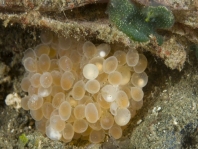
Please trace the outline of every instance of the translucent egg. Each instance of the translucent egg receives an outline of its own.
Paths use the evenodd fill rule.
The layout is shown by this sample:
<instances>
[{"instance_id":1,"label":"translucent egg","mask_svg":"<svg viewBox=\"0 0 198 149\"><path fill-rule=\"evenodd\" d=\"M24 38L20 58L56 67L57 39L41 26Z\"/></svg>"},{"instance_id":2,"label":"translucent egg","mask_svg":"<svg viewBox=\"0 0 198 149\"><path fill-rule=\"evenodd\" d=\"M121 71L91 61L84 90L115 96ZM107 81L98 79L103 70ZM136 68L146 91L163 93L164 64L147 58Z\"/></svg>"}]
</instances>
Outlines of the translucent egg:
<instances>
[{"instance_id":1,"label":"translucent egg","mask_svg":"<svg viewBox=\"0 0 198 149\"><path fill-rule=\"evenodd\" d=\"M139 55L137 51L138 50L133 49L129 49L129 50L126 55L126 61L128 65L129 66L133 67L133 66L137 65L137 64L139 60Z\"/></svg>"},{"instance_id":2,"label":"translucent egg","mask_svg":"<svg viewBox=\"0 0 198 149\"><path fill-rule=\"evenodd\" d=\"M49 126L50 126L50 120L48 118L46 122L46 127Z\"/></svg>"},{"instance_id":3,"label":"translucent egg","mask_svg":"<svg viewBox=\"0 0 198 149\"><path fill-rule=\"evenodd\" d=\"M43 98L44 100L44 102L52 102L52 96L48 96Z\"/></svg>"},{"instance_id":4,"label":"translucent egg","mask_svg":"<svg viewBox=\"0 0 198 149\"><path fill-rule=\"evenodd\" d=\"M71 46L72 42L71 38L59 37L58 40L58 44L60 48L64 50L68 50Z\"/></svg>"},{"instance_id":5,"label":"translucent egg","mask_svg":"<svg viewBox=\"0 0 198 149\"><path fill-rule=\"evenodd\" d=\"M24 77L26 78L23 78L20 85L23 91L26 92L28 91L28 89L31 84L31 83L28 77Z\"/></svg>"},{"instance_id":6,"label":"translucent egg","mask_svg":"<svg viewBox=\"0 0 198 149\"><path fill-rule=\"evenodd\" d=\"M78 105L78 101L73 98L74 97L69 96L66 98L66 102L67 100L71 106L72 107L76 107Z\"/></svg>"},{"instance_id":7,"label":"translucent egg","mask_svg":"<svg viewBox=\"0 0 198 149\"><path fill-rule=\"evenodd\" d=\"M96 52L96 48L94 44L92 42L88 41L84 43L83 46L83 51L84 55L88 58L90 58L94 56Z\"/></svg>"},{"instance_id":8,"label":"translucent egg","mask_svg":"<svg viewBox=\"0 0 198 149\"><path fill-rule=\"evenodd\" d=\"M70 140L68 140L63 137L62 136L61 141L65 142L63 143L68 143L72 141L72 139Z\"/></svg>"},{"instance_id":9,"label":"translucent egg","mask_svg":"<svg viewBox=\"0 0 198 149\"><path fill-rule=\"evenodd\" d=\"M35 54L36 52L37 57L39 57L43 54L45 54L49 55L50 49L50 47L48 45L44 44L40 44L38 45L34 48Z\"/></svg>"},{"instance_id":10,"label":"translucent egg","mask_svg":"<svg viewBox=\"0 0 198 149\"><path fill-rule=\"evenodd\" d=\"M109 83L116 86L117 85L121 84L122 80L122 76L120 72L116 71L113 72L112 72L108 75L108 79Z\"/></svg>"},{"instance_id":11,"label":"translucent egg","mask_svg":"<svg viewBox=\"0 0 198 149\"><path fill-rule=\"evenodd\" d=\"M139 56L139 60L136 66L133 67L134 71L137 73L142 73L144 70L145 72L145 70L147 66L147 62L148 64L147 59L143 54L140 54Z\"/></svg>"},{"instance_id":12,"label":"translucent egg","mask_svg":"<svg viewBox=\"0 0 198 149\"><path fill-rule=\"evenodd\" d=\"M116 114L117 116L117 112L118 106L117 101L116 103L115 101L111 103L110 106L110 113L115 116Z\"/></svg>"},{"instance_id":13,"label":"translucent egg","mask_svg":"<svg viewBox=\"0 0 198 149\"><path fill-rule=\"evenodd\" d=\"M50 71L57 70L59 70L58 61L57 59L51 59Z\"/></svg>"},{"instance_id":14,"label":"translucent egg","mask_svg":"<svg viewBox=\"0 0 198 149\"><path fill-rule=\"evenodd\" d=\"M71 53L72 49L73 50L71 46L69 49L63 49L58 47L58 56L60 57L65 56L70 57Z\"/></svg>"},{"instance_id":15,"label":"translucent egg","mask_svg":"<svg viewBox=\"0 0 198 149\"><path fill-rule=\"evenodd\" d=\"M72 69L73 65L73 64L70 58L66 56L64 56L60 58L59 61L59 67L64 71L70 71Z\"/></svg>"},{"instance_id":16,"label":"translucent egg","mask_svg":"<svg viewBox=\"0 0 198 149\"><path fill-rule=\"evenodd\" d=\"M43 117L42 108L40 108L36 110L30 110L30 114L35 121L38 121L42 119Z\"/></svg>"},{"instance_id":17,"label":"translucent egg","mask_svg":"<svg viewBox=\"0 0 198 149\"><path fill-rule=\"evenodd\" d=\"M36 121L35 124L36 129L43 134L45 134L46 126L46 121L48 120L43 117L40 121Z\"/></svg>"},{"instance_id":18,"label":"translucent egg","mask_svg":"<svg viewBox=\"0 0 198 149\"><path fill-rule=\"evenodd\" d=\"M96 65L92 64L88 64L84 66L83 71L83 76L87 79L92 80L96 78L98 76L99 72L99 71Z\"/></svg>"},{"instance_id":19,"label":"translucent egg","mask_svg":"<svg viewBox=\"0 0 198 149\"><path fill-rule=\"evenodd\" d=\"M128 85L126 85L119 88L122 90L127 94L129 100L131 97L131 87Z\"/></svg>"},{"instance_id":20,"label":"translucent egg","mask_svg":"<svg viewBox=\"0 0 198 149\"><path fill-rule=\"evenodd\" d=\"M73 87L71 94L74 99L76 100L80 100L84 97L85 93L85 84L81 79L80 81L76 82Z\"/></svg>"},{"instance_id":21,"label":"translucent egg","mask_svg":"<svg viewBox=\"0 0 198 149\"><path fill-rule=\"evenodd\" d=\"M52 45L50 46L50 50L49 54L48 54L51 59L53 58L57 58L56 57L58 53L58 48Z\"/></svg>"},{"instance_id":22,"label":"translucent egg","mask_svg":"<svg viewBox=\"0 0 198 149\"><path fill-rule=\"evenodd\" d=\"M34 59L30 57L27 57L26 60L25 58L23 63L26 70L30 72L36 72L37 70L37 61Z\"/></svg>"},{"instance_id":23,"label":"translucent egg","mask_svg":"<svg viewBox=\"0 0 198 149\"><path fill-rule=\"evenodd\" d=\"M52 43L49 45L55 46L59 48L60 48L59 45L59 37L58 36L54 34L53 37Z\"/></svg>"},{"instance_id":24,"label":"translucent egg","mask_svg":"<svg viewBox=\"0 0 198 149\"><path fill-rule=\"evenodd\" d=\"M100 75L103 71L103 66L104 58L100 57L95 57L93 58L88 62L95 65L95 67L96 65L99 71L99 73Z\"/></svg>"},{"instance_id":25,"label":"translucent egg","mask_svg":"<svg viewBox=\"0 0 198 149\"><path fill-rule=\"evenodd\" d=\"M117 69L118 63L118 61L116 57L115 56L111 56L107 58L103 63L103 70L104 72L109 74L109 73L113 72Z\"/></svg>"},{"instance_id":26,"label":"translucent egg","mask_svg":"<svg viewBox=\"0 0 198 149\"><path fill-rule=\"evenodd\" d=\"M52 106L55 108L60 108L58 107L62 104L61 103L65 101L65 94L62 92L60 92L56 94L55 95L53 98L52 102Z\"/></svg>"},{"instance_id":27,"label":"translucent egg","mask_svg":"<svg viewBox=\"0 0 198 149\"><path fill-rule=\"evenodd\" d=\"M101 126L104 130L108 130L109 129L113 126L114 122L114 117L109 113L107 112L105 113L101 116L100 121Z\"/></svg>"},{"instance_id":28,"label":"translucent egg","mask_svg":"<svg viewBox=\"0 0 198 149\"><path fill-rule=\"evenodd\" d=\"M41 32L40 38L42 43L45 44L50 44L52 42L53 38L53 33L50 31L45 31Z\"/></svg>"},{"instance_id":29,"label":"translucent egg","mask_svg":"<svg viewBox=\"0 0 198 149\"><path fill-rule=\"evenodd\" d=\"M93 129L94 130L101 130L100 120L99 120L95 123L89 123L89 127Z\"/></svg>"},{"instance_id":30,"label":"translucent egg","mask_svg":"<svg viewBox=\"0 0 198 149\"><path fill-rule=\"evenodd\" d=\"M76 119L73 113L73 111L72 109L71 116L69 118L66 122L71 123L73 123Z\"/></svg>"},{"instance_id":31,"label":"translucent egg","mask_svg":"<svg viewBox=\"0 0 198 149\"><path fill-rule=\"evenodd\" d=\"M94 103L97 109L98 113L98 118L100 119L101 116L103 111L102 112L103 108L102 110L99 104L100 103L95 102Z\"/></svg>"},{"instance_id":32,"label":"translucent egg","mask_svg":"<svg viewBox=\"0 0 198 149\"><path fill-rule=\"evenodd\" d=\"M36 88L31 85L30 85L28 89L28 95L30 96L34 94L38 94L38 88Z\"/></svg>"},{"instance_id":33,"label":"translucent egg","mask_svg":"<svg viewBox=\"0 0 198 149\"><path fill-rule=\"evenodd\" d=\"M86 101L83 101L86 106L88 103L93 103L94 102L92 98L91 97L87 98L86 96ZM78 102L81 103L83 102Z\"/></svg>"},{"instance_id":34,"label":"translucent egg","mask_svg":"<svg viewBox=\"0 0 198 149\"><path fill-rule=\"evenodd\" d=\"M76 44L76 47L77 51L81 54L79 55L83 55L83 45L85 41L83 41L85 40L81 38Z\"/></svg>"},{"instance_id":35,"label":"translucent egg","mask_svg":"<svg viewBox=\"0 0 198 149\"><path fill-rule=\"evenodd\" d=\"M117 139L121 138L122 134L122 128L119 126L115 124L109 129L109 135L115 139Z\"/></svg>"},{"instance_id":36,"label":"translucent egg","mask_svg":"<svg viewBox=\"0 0 198 149\"><path fill-rule=\"evenodd\" d=\"M117 115L114 116L114 119L117 125L121 126L125 126L130 120L131 119L131 115L130 111L126 108L119 108L117 111Z\"/></svg>"},{"instance_id":37,"label":"translucent egg","mask_svg":"<svg viewBox=\"0 0 198 149\"><path fill-rule=\"evenodd\" d=\"M54 85L52 88L51 95L54 96L58 93L60 92L64 92L64 91L61 86Z\"/></svg>"},{"instance_id":38,"label":"translucent egg","mask_svg":"<svg viewBox=\"0 0 198 149\"><path fill-rule=\"evenodd\" d=\"M97 80L93 79L95 80L88 80L85 85L85 88L87 91L88 92L92 94L93 94L97 93L100 89L100 84Z\"/></svg>"},{"instance_id":39,"label":"translucent egg","mask_svg":"<svg viewBox=\"0 0 198 149\"><path fill-rule=\"evenodd\" d=\"M60 85L60 81L61 79L62 73L56 70L53 70L51 73L52 78L53 80L53 84L56 85Z\"/></svg>"},{"instance_id":40,"label":"translucent egg","mask_svg":"<svg viewBox=\"0 0 198 149\"><path fill-rule=\"evenodd\" d=\"M87 140L89 135L92 130L89 126L86 131L81 134L82 135L81 139L82 137L82 140Z\"/></svg>"},{"instance_id":41,"label":"translucent egg","mask_svg":"<svg viewBox=\"0 0 198 149\"><path fill-rule=\"evenodd\" d=\"M77 68L75 71L74 69L71 71L74 76L75 80L82 80L83 79L82 72L83 71L78 70L81 68Z\"/></svg>"},{"instance_id":42,"label":"translucent egg","mask_svg":"<svg viewBox=\"0 0 198 149\"><path fill-rule=\"evenodd\" d=\"M81 104L80 104L75 107L73 113L74 111L74 115L76 119L81 119L85 118L85 105Z\"/></svg>"},{"instance_id":43,"label":"translucent egg","mask_svg":"<svg viewBox=\"0 0 198 149\"><path fill-rule=\"evenodd\" d=\"M71 72L67 71L63 74L62 73L61 82L61 86L63 90L68 90L72 88L73 84L75 79L73 74Z\"/></svg>"},{"instance_id":44,"label":"translucent egg","mask_svg":"<svg viewBox=\"0 0 198 149\"><path fill-rule=\"evenodd\" d=\"M51 117L55 115L59 115L59 110L57 109L53 109L53 110L50 116Z\"/></svg>"},{"instance_id":45,"label":"translucent egg","mask_svg":"<svg viewBox=\"0 0 198 149\"><path fill-rule=\"evenodd\" d=\"M55 130L60 132L61 131L65 128L65 123L61 118L59 115L53 115L55 116L51 116L50 119L50 126Z\"/></svg>"},{"instance_id":46,"label":"translucent egg","mask_svg":"<svg viewBox=\"0 0 198 149\"><path fill-rule=\"evenodd\" d=\"M36 73L32 75L30 79L31 85L36 88L38 88L40 85L40 78L41 74L40 73Z\"/></svg>"},{"instance_id":47,"label":"translucent egg","mask_svg":"<svg viewBox=\"0 0 198 149\"><path fill-rule=\"evenodd\" d=\"M103 97L106 102L112 102L116 99L117 95L117 91L115 87L111 85L105 85L101 90L102 97Z\"/></svg>"},{"instance_id":48,"label":"translucent egg","mask_svg":"<svg viewBox=\"0 0 198 149\"><path fill-rule=\"evenodd\" d=\"M47 72L50 68L51 61L48 55L47 54L43 54L39 57L38 64L38 65L41 71L43 72Z\"/></svg>"},{"instance_id":49,"label":"translucent egg","mask_svg":"<svg viewBox=\"0 0 198 149\"><path fill-rule=\"evenodd\" d=\"M97 96L97 102L100 106L101 107L105 109L109 109L110 107L110 102L105 101L100 92Z\"/></svg>"},{"instance_id":50,"label":"translucent egg","mask_svg":"<svg viewBox=\"0 0 198 149\"><path fill-rule=\"evenodd\" d=\"M89 137L89 141L92 143L99 143L103 141L104 141L105 135L105 134L104 130L100 129L102 130L92 130Z\"/></svg>"},{"instance_id":51,"label":"translucent egg","mask_svg":"<svg viewBox=\"0 0 198 149\"><path fill-rule=\"evenodd\" d=\"M52 74L48 72L44 72L40 77L40 83L43 88L48 88L52 85L53 79L51 75Z\"/></svg>"},{"instance_id":52,"label":"translucent egg","mask_svg":"<svg viewBox=\"0 0 198 149\"><path fill-rule=\"evenodd\" d=\"M99 77L96 78L100 84L101 87L107 84L108 82L108 74L104 73L101 74L97 76Z\"/></svg>"},{"instance_id":53,"label":"translucent egg","mask_svg":"<svg viewBox=\"0 0 198 149\"><path fill-rule=\"evenodd\" d=\"M121 91L118 91L117 95L116 102L119 107L126 108L128 107L130 103L129 102L128 96L127 95L124 91L120 90Z\"/></svg>"},{"instance_id":54,"label":"translucent egg","mask_svg":"<svg viewBox=\"0 0 198 149\"><path fill-rule=\"evenodd\" d=\"M138 110L142 108L143 104L143 100L137 101L136 101L132 99L130 101L132 109Z\"/></svg>"},{"instance_id":55,"label":"translucent egg","mask_svg":"<svg viewBox=\"0 0 198 149\"><path fill-rule=\"evenodd\" d=\"M71 61L75 64L80 63L82 57L81 56L77 50L72 50L70 56Z\"/></svg>"},{"instance_id":56,"label":"translucent egg","mask_svg":"<svg viewBox=\"0 0 198 149\"><path fill-rule=\"evenodd\" d=\"M60 140L62 136L61 132L54 130L49 124L46 128L46 133L47 137L51 139L52 140L57 141L55 140Z\"/></svg>"},{"instance_id":57,"label":"translucent egg","mask_svg":"<svg viewBox=\"0 0 198 149\"><path fill-rule=\"evenodd\" d=\"M32 72L26 72L28 73L24 74L24 77L28 77L29 79L36 73Z\"/></svg>"},{"instance_id":58,"label":"translucent egg","mask_svg":"<svg viewBox=\"0 0 198 149\"><path fill-rule=\"evenodd\" d=\"M59 110L59 114L61 118L61 119L65 121L68 120L71 114L71 109L72 111L71 104L70 106L69 102L65 101L60 105Z\"/></svg>"},{"instance_id":59,"label":"translucent egg","mask_svg":"<svg viewBox=\"0 0 198 149\"><path fill-rule=\"evenodd\" d=\"M25 110L29 110L28 106L28 102L30 97L28 96L26 96L22 98L21 101L21 107Z\"/></svg>"},{"instance_id":60,"label":"translucent egg","mask_svg":"<svg viewBox=\"0 0 198 149\"><path fill-rule=\"evenodd\" d=\"M79 65L81 64L74 64L72 71L71 71L74 75L77 80L83 79L82 69L81 69Z\"/></svg>"},{"instance_id":61,"label":"translucent egg","mask_svg":"<svg viewBox=\"0 0 198 149\"><path fill-rule=\"evenodd\" d=\"M148 77L146 73L144 72L140 73L133 73L132 77L131 78L131 82L134 86L142 88L142 87L146 86L146 85L148 81Z\"/></svg>"},{"instance_id":62,"label":"translucent egg","mask_svg":"<svg viewBox=\"0 0 198 149\"><path fill-rule=\"evenodd\" d=\"M117 59L118 61L118 65L124 65L126 62L126 53L124 51L118 50L120 51L116 51L114 54L114 55Z\"/></svg>"},{"instance_id":63,"label":"translucent egg","mask_svg":"<svg viewBox=\"0 0 198 149\"><path fill-rule=\"evenodd\" d=\"M72 61L70 57L72 50L73 49L69 50L64 50L59 48L58 51L58 55L59 57L68 56L66 57L70 58L71 62Z\"/></svg>"},{"instance_id":64,"label":"translucent egg","mask_svg":"<svg viewBox=\"0 0 198 149\"><path fill-rule=\"evenodd\" d=\"M86 131L88 127L88 124L86 120L82 119L78 119L74 121L73 126L75 132L78 133L82 133Z\"/></svg>"},{"instance_id":65,"label":"translucent egg","mask_svg":"<svg viewBox=\"0 0 198 149\"><path fill-rule=\"evenodd\" d=\"M89 59L84 55L82 55L82 58L80 64L80 69L83 69L86 64L89 63Z\"/></svg>"},{"instance_id":66,"label":"translucent egg","mask_svg":"<svg viewBox=\"0 0 198 149\"><path fill-rule=\"evenodd\" d=\"M29 57L30 57L35 60L36 59L36 55L33 49L31 48L27 49L24 53L24 55L22 59L22 63L24 64L24 60Z\"/></svg>"},{"instance_id":67,"label":"translucent egg","mask_svg":"<svg viewBox=\"0 0 198 149\"><path fill-rule=\"evenodd\" d=\"M141 88L137 87L131 87L131 95L133 99L133 100L137 101L141 101L143 99L144 93Z\"/></svg>"},{"instance_id":68,"label":"translucent egg","mask_svg":"<svg viewBox=\"0 0 198 149\"><path fill-rule=\"evenodd\" d=\"M89 103L86 105L85 112L85 116L88 122L90 123L94 123L99 119L98 116L98 112L97 108L94 103Z\"/></svg>"},{"instance_id":69,"label":"translucent egg","mask_svg":"<svg viewBox=\"0 0 198 149\"><path fill-rule=\"evenodd\" d=\"M31 110L36 110L40 108L43 104L43 98L39 96L34 94L34 95L31 96L28 102L28 108Z\"/></svg>"},{"instance_id":70,"label":"translucent egg","mask_svg":"<svg viewBox=\"0 0 198 149\"><path fill-rule=\"evenodd\" d=\"M97 45L96 55L104 58L105 57L109 54L111 49L109 45L104 43L100 44L98 47Z\"/></svg>"},{"instance_id":71,"label":"translucent egg","mask_svg":"<svg viewBox=\"0 0 198 149\"><path fill-rule=\"evenodd\" d=\"M64 138L67 140L71 140L72 139L74 135L74 131L73 127L70 123L66 123L65 126L65 127L62 133Z\"/></svg>"},{"instance_id":72,"label":"translucent egg","mask_svg":"<svg viewBox=\"0 0 198 149\"><path fill-rule=\"evenodd\" d=\"M42 111L44 116L46 119L50 119L50 117L51 113L55 110L54 109L51 103L49 102L45 102L42 107Z\"/></svg>"},{"instance_id":73,"label":"translucent egg","mask_svg":"<svg viewBox=\"0 0 198 149\"><path fill-rule=\"evenodd\" d=\"M47 88L43 88L41 85L38 89L38 95L41 97L46 97L50 95L52 91L52 87L51 86Z\"/></svg>"},{"instance_id":74,"label":"translucent egg","mask_svg":"<svg viewBox=\"0 0 198 149\"><path fill-rule=\"evenodd\" d=\"M131 107L128 108L131 114L131 118L135 117L136 113L136 109L134 109Z\"/></svg>"},{"instance_id":75,"label":"translucent egg","mask_svg":"<svg viewBox=\"0 0 198 149\"><path fill-rule=\"evenodd\" d=\"M78 101L78 104L85 104L86 105L88 101L94 102L93 101L92 98L90 96L86 95L82 98L82 99ZM90 103L91 102L89 102L89 103Z\"/></svg>"},{"instance_id":76,"label":"translucent egg","mask_svg":"<svg viewBox=\"0 0 198 149\"><path fill-rule=\"evenodd\" d=\"M130 68L126 66L119 66L116 71L120 72L122 76L122 80L120 84L121 85L125 85L130 81L131 75Z\"/></svg>"}]
</instances>

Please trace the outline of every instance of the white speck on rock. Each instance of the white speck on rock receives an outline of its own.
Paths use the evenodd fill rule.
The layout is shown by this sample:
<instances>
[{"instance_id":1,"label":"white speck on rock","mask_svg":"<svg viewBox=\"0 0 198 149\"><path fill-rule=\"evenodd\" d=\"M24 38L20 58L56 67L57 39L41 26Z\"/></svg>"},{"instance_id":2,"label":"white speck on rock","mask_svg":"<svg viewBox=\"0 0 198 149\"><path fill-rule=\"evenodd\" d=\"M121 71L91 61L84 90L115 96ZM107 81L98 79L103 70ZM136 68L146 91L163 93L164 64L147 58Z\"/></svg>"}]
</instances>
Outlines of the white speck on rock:
<instances>
[{"instance_id":1,"label":"white speck on rock","mask_svg":"<svg viewBox=\"0 0 198 149\"><path fill-rule=\"evenodd\" d=\"M158 115L158 112L163 108L159 107L154 107L152 111L152 114L156 116Z\"/></svg>"},{"instance_id":2,"label":"white speck on rock","mask_svg":"<svg viewBox=\"0 0 198 149\"><path fill-rule=\"evenodd\" d=\"M7 95L5 101L6 105L8 106L12 106L17 110L21 108L21 99L17 93L11 93Z\"/></svg>"},{"instance_id":3,"label":"white speck on rock","mask_svg":"<svg viewBox=\"0 0 198 149\"><path fill-rule=\"evenodd\" d=\"M137 121L137 125L139 125L142 121L142 119L141 119Z\"/></svg>"}]
</instances>

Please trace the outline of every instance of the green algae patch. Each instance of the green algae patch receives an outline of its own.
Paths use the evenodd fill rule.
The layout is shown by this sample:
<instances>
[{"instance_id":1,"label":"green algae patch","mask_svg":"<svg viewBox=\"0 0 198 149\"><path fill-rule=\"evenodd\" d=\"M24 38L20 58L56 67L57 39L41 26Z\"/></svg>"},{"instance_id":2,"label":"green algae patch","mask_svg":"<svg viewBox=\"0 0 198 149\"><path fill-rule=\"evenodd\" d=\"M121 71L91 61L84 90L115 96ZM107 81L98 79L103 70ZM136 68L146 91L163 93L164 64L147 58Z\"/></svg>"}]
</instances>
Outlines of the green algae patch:
<instances>
[{"instance_id":1,"label":"green algae patch","mask_svg":"<svg viewBox=\"0 0 198 149\"><path fill-rule=\"evenodd\" d=\"M163 39L161 35L160 35L155 31L158 29L166 29L171 27L174 23L174 17L171 11L166 8L167 7L161 6L155 7L151 6L147 7L141 7L137 6L129 1L130 0L111 0L109 5L108 12L110 21L117 26L118 29L123 32L129 37L133 40L141 42L145 42L149 41L149 39L150 35L154 35L157 39L158 44L160 45L163 43Z\"/></svg>"},{"instance_id":2,"label":"green algae patch","mask_svg":"<svg viewBox=\"0 0 198 149\"><path fill-rule=\"evenodd\" d=\"M26 135L24 133L20 135L19 138L19 142L21 146L25 146L28 142L29 141Z\"/></svg>"}]
</instances>

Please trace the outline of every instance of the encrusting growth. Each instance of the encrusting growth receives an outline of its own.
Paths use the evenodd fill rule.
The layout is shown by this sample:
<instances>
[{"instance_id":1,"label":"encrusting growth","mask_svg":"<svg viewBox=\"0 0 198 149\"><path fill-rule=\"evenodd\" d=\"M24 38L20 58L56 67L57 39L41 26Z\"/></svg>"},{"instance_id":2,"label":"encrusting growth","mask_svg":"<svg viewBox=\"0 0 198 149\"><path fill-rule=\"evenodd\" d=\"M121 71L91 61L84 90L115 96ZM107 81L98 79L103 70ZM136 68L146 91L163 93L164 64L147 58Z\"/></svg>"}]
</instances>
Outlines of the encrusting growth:
<instances>
[{"instance_id":1,"label":"encrusting growth","mask_svg":"<svg viewBox=\"0 0 198 149\"><path fill-rule=\"evenodd\" d=\"M112 23L115 24L118 29L123 32L130 38L133 40L141 42L145 42L149 41L150 36L153 35L155 36L159 45L163 44L163 40L162 36L157 33L158 28L159 29L166 29L171 27L174 23L174 17L171 11L169 10L164 6L159 6L155 7L151 6L145 7L141 7L137 5L130 0L110 0L110 2L108 10L109 18Z\"/></svg>"},{"instance_id":2,"label":"encrusting growth","mask_svg":"<svg viewBox=\"0 0 198 149\"><path fill-rule=\"evenodd\" d=\"M61 140L65 142L69 142L73 139L80 138L78 136L88 140L92 143L99 143L104 141L105 134L107 134L115 139L122 137L122 132L125 126L129 123L130 119L134 117L137 109L138 111L143 105L143 93L142 88L148 83L148 75L144 72L147 66L147 59L143 54L139 54L135 49L128 49L128 53L123 50L111 49L109 44L103 43L97 46L90 41L77 41L72 38L57 37L52 32L41 32L41 43L33 49L28 49L24 54L22 61L26 71L24 77L21 82L21 87L24 92L28 92L28 95L22 98L21 104L24 110L29 110L32 117L35 121L36 129L45 134L52 140Z\"/></svg>"}]
</instances>

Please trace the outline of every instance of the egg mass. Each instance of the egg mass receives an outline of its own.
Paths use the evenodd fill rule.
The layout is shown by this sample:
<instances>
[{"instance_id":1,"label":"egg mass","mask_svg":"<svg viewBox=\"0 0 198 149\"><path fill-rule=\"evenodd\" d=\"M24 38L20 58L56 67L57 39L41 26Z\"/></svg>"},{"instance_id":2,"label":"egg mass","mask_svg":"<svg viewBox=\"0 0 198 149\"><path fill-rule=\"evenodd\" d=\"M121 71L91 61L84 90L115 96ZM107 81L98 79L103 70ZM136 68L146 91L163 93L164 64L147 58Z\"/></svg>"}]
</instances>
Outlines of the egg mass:
<instances>
[{"instance_id":1,"label":"egg mass","mask_svg":"<svg viewBox=\"0 0 198 149\"><path fill-rule=\"evenodd\" d=\"M98 143L103 142L106 134L115 139L122 138L123 129L135 115L137 111L143 106L143 99L144 93L142 88L148 83L148 77L145 71L147 64L147 60L144 54L139 54L137 50L130 48L126 50L115 49L111 49L110 45L105 43L97 45L89 41L76 41L72 38L57 37L54 33L45 31L41 33L41 43L34 48L30 48L24 52L22 63L27 73L21 81L21 89L29 94L22 99L21 103L24 110L30 110L30 114L35 121L36 129L48 137L53 140L63 140L68 142L80 137L85 138L92 143Z\"/></svg>"}]
</instances>

